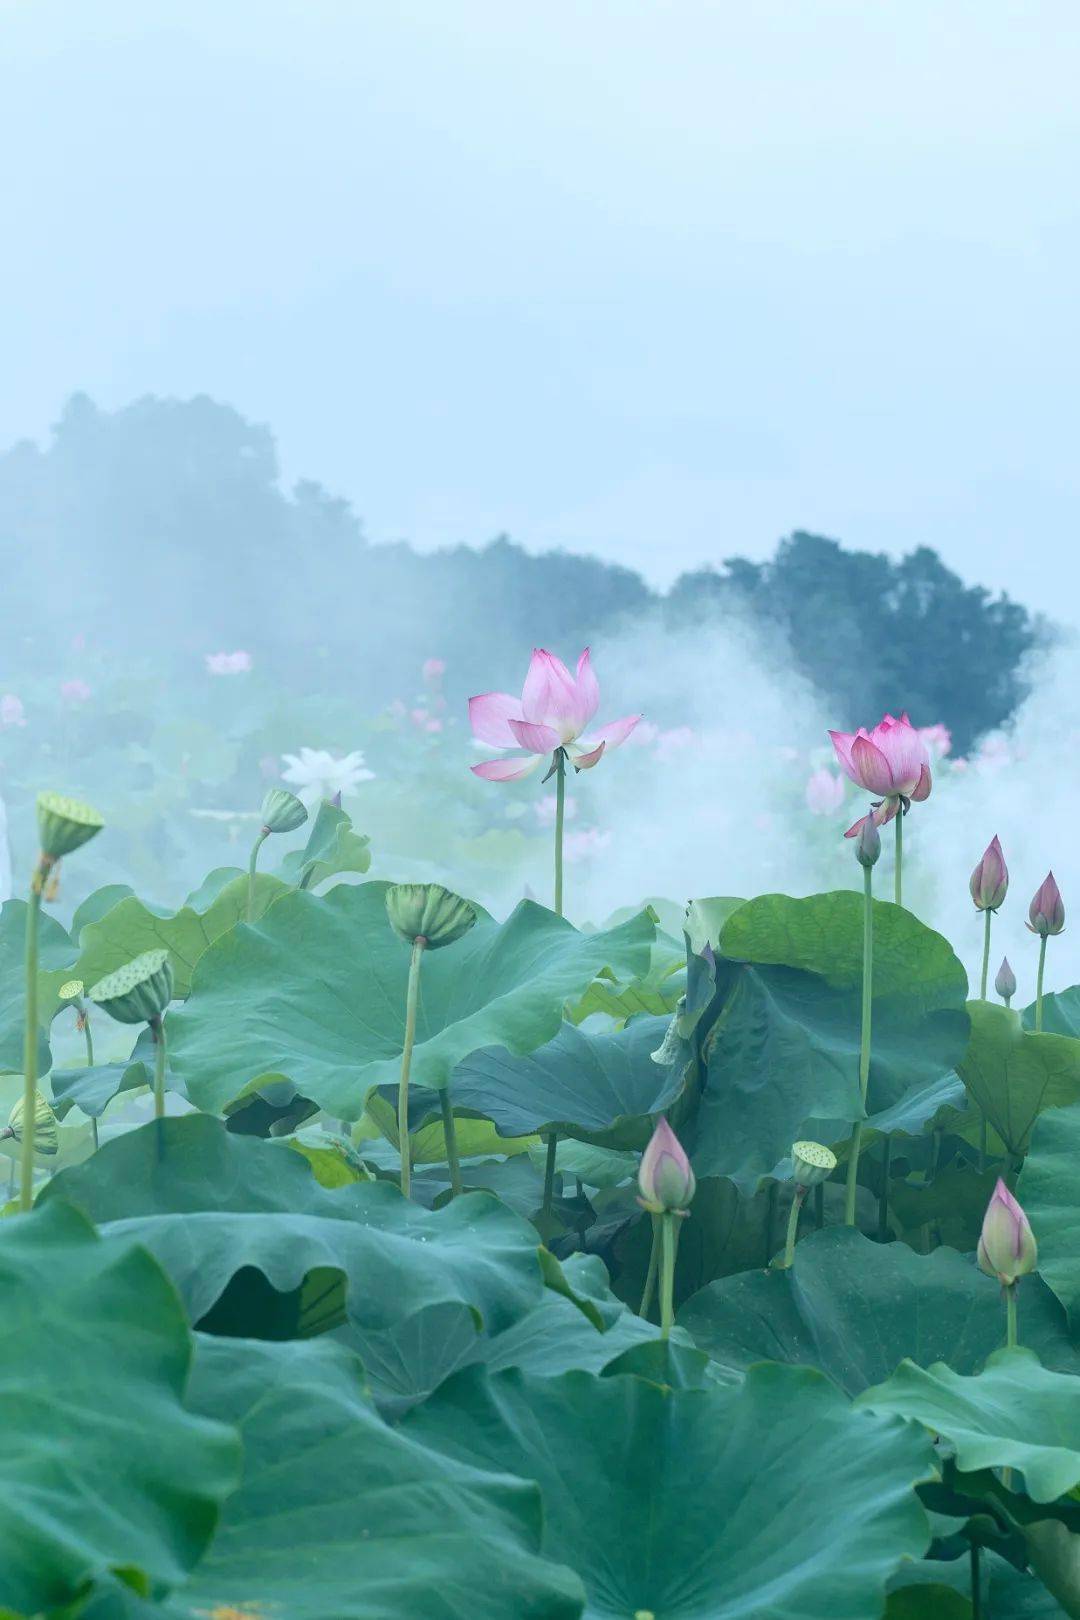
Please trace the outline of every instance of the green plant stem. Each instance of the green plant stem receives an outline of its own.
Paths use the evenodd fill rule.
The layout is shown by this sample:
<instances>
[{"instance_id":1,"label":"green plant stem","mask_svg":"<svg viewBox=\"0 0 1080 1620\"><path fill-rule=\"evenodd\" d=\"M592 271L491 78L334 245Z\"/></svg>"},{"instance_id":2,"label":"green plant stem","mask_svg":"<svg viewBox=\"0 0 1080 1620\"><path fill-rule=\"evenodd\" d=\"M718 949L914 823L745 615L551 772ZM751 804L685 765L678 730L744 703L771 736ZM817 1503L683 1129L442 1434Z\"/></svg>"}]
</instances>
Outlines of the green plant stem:
<instances>
[{"instance_id":1,"label":"green plant stem","mask_svg":"<svg viewBox=\"0 0 1080 1620\"><path fill-rule=\"evenodd\" d=\"M440 1102L451 1188L451 1198L459 1196L462 1190L461 1176L455 1122L448 1088L444 1086L440 1090Z\"/></svg>"},{"instance_id":2,"label":"green plant stem","mask_svg":"<svg viewBox=\"0 0 1080 1620\"><path fill-rule=\"evenodd\" d=\"M92 1032L89 1015L84 1004L79 1003L78 1016L81 1023L86 1049L87 1067L94 1067L94 1052ZM93 1146L96 1152L99 1144L98 1122L96 1116L90 1116Z\"/></svg>"},{"instance_id":3,"label":"green plant stem","mask_svg":"<svg viewBox=\"0 0 1080 1620\"><path fill-rule=\"evenodd\" d=\"M984 940L981 970L980 1000L986 1001L987 997L988 974L990 951L992 911L988 908L984 913Z\"/></svg>"},{"instance_id":4,"label":"green plant stem","mask_svg":"<svg viewBox=\"0 0 1080 1620\"><path fill-rule=\"evenodd\" d=\"M894 894L895 902L898 906L902 904L902 872L903 850L903 807L899 806L895 819L895 855Z\"/></svg>"},{"instance_id":5,"label":"green plant stem","mask_svg":"<svg viewBox=\"0 0 1080 1620\"><path fill-rule=\"evenodd\" d=\"M44 857L40 857L31 881L25 928L25 993L23 1126L20 1159L20 1210L25 1213L32 1208L33 1196L34 1126L36 1094L38 1038L38 930L43 888L47 877L48 867Z\"/></svg>"},{"instance_id":6,"label":"green plant stem","mask_svg":"<svg viewBox=\"0 0 1080 1620\"><path fill-rule=\"evenodd\" d=\"M814 1190L815 1222L817 1230L822 1230L825 1224L824 1203L824 1183L819 1183Z\"/></svg>"},{"instance_id":7,"label":"green plant stem","mask_svg":"<svg viewBox=\"0 0 1080 1620\"><path fill-rule=\"evenodd\" d=\"M565 753L561 747L556 752L556 799L554 869L554 908L557 915L563 917L563 858L565 799Z\"/></svg>"},{"instance_id":8,"label":"green plant stem","mask_svg":"<svg viewBox=\"0 0 1080 1620\"><path fill-rule=\"evenodd\" d=\"M667 1341L674 1321L674 1283L677 1242L676 1216L668 1210L661 1215L660 1304L661 1310L661 1338Z\"/></svg>"},{"instance_id":9,"label":"green plant stem","mask_svg":"<svg viewBox=\"0 0 1080 1620\"><path fill-rule=\"evenodd\" d=\"M1043 1028L1043 991L1045 960L1048 936L1044 934L1040 937L1040 946L1036 992L1035 1029L1038 1033Z\"/></svg>"},{"instance_id":10,"label":"green plant stem","mask_svg":"<svg viewBox=\"0 0 1080 1620\"><path fill-rule=\"evenodd\" d=\"M970 1547L970 1568L971 1606L972 1620L982 1620L983 1614L981 1584L981 1569L980 1560L981 1550L979 1544L972 1541Z\"/></svg>"},{"instance_id":11,"label":"green plant stem","mask_svg":"<svg viewBox=\"0 0 1080 1620\"><path fill-rule=\"evenodd\" d=\"M1004 1288L1006 1311L1006 1348L1014 1348L1018 1345L1017 1330L1017 1304L1016 1295L1017 1285L1014 1283Z\"/></svg>"},{"instance_id":12,"label":"green plant stem","mask_svg":"<svg viewBox=\"0 0 1080 1620\"><path fill-rule=\"evenodd\" d=\"M557 1132L553 1130L547 1137L547 1148L545 1164L544 1186L541 1212L544 1217L550 1217L553 1203L558 1137Z\"/></svg>"},{"instance_id":13,"label":"green plant stem","mask_svg":"<svg viewBox=\"0 0 1080 1620\"><path fill-rule=\"evenodd\" d=\"M419 994L421 961L427 941L421 935L413 941L407 989L405 1024L398 1096L398 1130L401 1165L400 1185L405 1197L411 1197L411 1146L408 1123L409 1082L412 1056L415 1039Z\"/></svg>"},{"instance_id":14,"label":"green plant stem","mask_svg":"<svg viewBox=\"0 0 1080 1620\"><path fill-rule=\"evenodd\" d=\"M163 1020L158 1016L151 1020L149 1025L155 1044L155 1078L154 1083L155 1115L157 1142L157 1153L159 1160L165 1157L164 1125L165 1111L165 1084L167 1064L167 1046Z\"/></svg>"},{"instance_id":15,"label":"green plant stem","mask_svg":"<svg viewBox=\"0 0 1080 1620\"><path fill-rule=\"evenodd\" d=\"M638 1313L641 1318L647 1319L655 1290L660 1254L660 1219L656 1214L651 1215L652 1233L649 1262L641 1302Z\"/></svg>"},{"instance_id":16,"label":"green plant stem","mask_svg":"<svg viewBox=\"0 0 1080 1620\"><path fill-rule=\"evenodd\" d=\"M782 1263L784 1269L790 1268L793 1263L799 1220L807 1189L800 1186L796 1186L792 1200L787 1226L785 1248Z\"/></svg>"},{"instance_id":17,"label":"green plant stem","mask_svg":"<svg viewBox=\"0 0 1080 1620\"><path fill-rule=\"evenodd\" d=\"M866 867L864 871L864 912L862 994L859 1071L860 1098L864 1111L867 1098L870 1060L872 1011L873 913L872 884L872 868ZM854 1226L858 1169L862 1132L862 1120L855 1125L848 1165L845 1201L845 1224Z\"/></svg>"},{"instance_id":18,"label":"green plant stem","mask_svg":"<svg viewBox=\"0 0 1080 1620\"><path fill-rule=\"evenodd\" d=\"M879 1195L878 1218L878 1240L884 1243L888 1240L889 1229L888 1218L888 1199L892 1149L891 1135L885 1135L883 1145L882 1168L882 1181Z\"/></svg>"},{"instance_id":19,"label":"green plant stem","mask_svg":"<svg viewBox=\"0 0 1080 1620\"><path fill-rule=\"evenodd\" d=\"M255 902L255 888L258 857L262 844L270 834L270 829L264 826L261 830L254 842L249 861L246 912L246 919L249 923L254 920Z\"/></svg>"}]
</instances>

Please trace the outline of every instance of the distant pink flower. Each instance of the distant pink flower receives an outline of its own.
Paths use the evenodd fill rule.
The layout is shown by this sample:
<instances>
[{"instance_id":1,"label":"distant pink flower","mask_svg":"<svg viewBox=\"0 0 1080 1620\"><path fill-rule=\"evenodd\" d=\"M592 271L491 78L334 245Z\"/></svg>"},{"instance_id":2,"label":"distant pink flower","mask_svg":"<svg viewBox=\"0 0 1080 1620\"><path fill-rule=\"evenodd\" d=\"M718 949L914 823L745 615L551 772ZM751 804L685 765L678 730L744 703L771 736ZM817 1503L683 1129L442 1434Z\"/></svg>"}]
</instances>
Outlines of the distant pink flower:
<instances>
[{"instance_id":1,"label":"distant pink flower","mask_svg":"<svg viewBox=\"0 0 1080 1620\"><path fill-rule=\"evenodd\" d=\"M556 795L548 794L541 798L535 805L535 811L538 821L544 825L553 825L556 816L557 800ZM571 820L575 818L577 813L577 802L570 794L565 797L564 814L566 820Z\"/></svg>"},{"instance_id":2,"label":"distant pink flower","mask_svg":"<svg viewBox=\"0 0 1080 1620\"><path fill-rule=\"evenodd\" d=\"M388 705L388 711L395 719L401 719L405 717L407 710L405 703L400 698L396 698Z\"/></svg>"},{"instance_id":3,"label":"distant pink flower","mask_svg":"<svg viewBox=\"0 0 1080 1620\"><path fill-rule=\"evenodd\" d=\"M0 699L0 727L21 727L26 725L25 710L21 699L12 694L5 694Z\"/></svg>"},{"instance_id":4,"label":"distant pink flower","mask_svg":"<svg viewBox=\"0 0 1080 1620\"><path fill-rule=\"evenodd\" d=\"M85 702L92 696L90 687L85 681L75 678L62 683L60 687L60 695L63 701L78 705Z\"/></svg>"},{"instance_id":5,"label":"distant pink flower","mask_svg":"<svg viewBox=\"0 0 1080 1620\"><path fill-rule=\"evenodd\" d=\"M442 677L446 669L445 661L435 657L430 657L422 664L422 675L425 681L436 682Z\"/></svg>"},{"instance_id":6,"label":"distant pink flower","mask_svg":"<svg viewBox=\"0 0 1080 1620\"><path fill-rule=\"evenodd\" d=\"M813 814L821 816L831 815L840 807L845 797L845 789L842 779L826 768L820 768L812 773L807 781L805 789L805 798L807 806Z\"/></svg>"},{"instance_id":7,"label":"distant pink flower","mask_svg":"<svg viewBox=\"0 0 1080 1620\"><path fill-rule=\"evenodd\" d=\"M567 861L574 863L591 858L601 853L609 847L612 836L610 831L592 827L578 830L565 835L564 850Z\"/></svg>"},{"instance_id":8,"label":"distant pink flower","mask_svg":"<svg viewBox=\"0 0 1080 1620\"><path fill-rule=\"evenodd\" d=\"M213 675L230 675L250 672L253 666L252 655L244 650L230 653L221 652L204 655L207 671Z\"/></svg>"},{"instance_id":9,"label":"distant pink flower","mask_svg":"<svg viewBox=\"0 0 1080 1620\"><path fill-rule=\"evenodd\" d=\"M898 720L889 714L869 733L863 727L853 734L829 731L839 763L848 776L860 787L880 798L873 810L874 823L879 826L889 821L910 801L920 802L928 798L933 784L927 746L904 712ZM845 833L846 837L857 837L862 825L861 818Z\"/></svg>"},{"instance_id":10,"label":"distant pink flower","mask_svg":"<svg viewBox=\"0 0 1080 1620\"><path fill-rule=\"evenodd\" d=\"M950 729L940 722L929 726L917 728L918 734L924 743L932 759L940 759L945 757L951 752L952 740Z\"/></svg>"},{"instance_id":11,"label":"distant pink flower","mask_svg":"<svg viewBox=\"0 0 1080 1620\"><path fill-rule=\"evenodd\" d=\"M599 705L599 685L591 667L589 648L582 652L574 676L560 659L543 649L534 650L520 700L507 693L489 692L469 699L469 717L475 739L496 748L518 749L525 751L472 765L473 773L489 781L516 781L532 773L543 759L561 748L577 770L593 768L607 748L615 748L625 741L641 717L635 714L594 729L587 738L584 733Z\"/></svg>"}]
</instances>

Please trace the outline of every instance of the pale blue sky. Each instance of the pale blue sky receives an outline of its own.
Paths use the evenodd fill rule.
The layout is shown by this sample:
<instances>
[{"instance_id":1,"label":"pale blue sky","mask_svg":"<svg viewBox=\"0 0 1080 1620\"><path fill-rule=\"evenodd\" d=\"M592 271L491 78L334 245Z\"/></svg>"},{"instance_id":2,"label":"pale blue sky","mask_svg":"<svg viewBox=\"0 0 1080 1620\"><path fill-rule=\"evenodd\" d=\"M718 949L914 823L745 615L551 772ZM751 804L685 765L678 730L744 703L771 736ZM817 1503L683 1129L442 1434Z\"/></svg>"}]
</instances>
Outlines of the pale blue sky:
<instances>
[{"instance_id":1,"label":"pale blue sky","mask_svg":"<svg viewBox=\"0 0 1080 1620\"><path fill-rule=\"evenodd\" d=\"M213 394L275 429L287 477L312 476L353 500L373 539L405 537L424 547L509 531L529 545L596 549L666 581L682 567L737 551L760 556L796 525L893 552L925 540L962 571L1061 614L1079 582L1077 431L1080 7L1067 3L943 0L385 0L0 0L0 148L3 166L1 443L44 432L75 387L112 406L145 392Z\"/></svg>"}]
</instances>

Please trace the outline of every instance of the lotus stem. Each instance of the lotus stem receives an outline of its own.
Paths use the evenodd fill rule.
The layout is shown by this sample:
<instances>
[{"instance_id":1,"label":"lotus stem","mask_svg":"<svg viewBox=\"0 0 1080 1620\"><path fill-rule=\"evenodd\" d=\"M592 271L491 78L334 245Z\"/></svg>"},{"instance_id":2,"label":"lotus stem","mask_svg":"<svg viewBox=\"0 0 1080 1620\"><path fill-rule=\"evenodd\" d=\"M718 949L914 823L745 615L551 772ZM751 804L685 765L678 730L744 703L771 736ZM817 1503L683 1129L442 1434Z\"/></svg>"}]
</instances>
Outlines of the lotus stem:
<instances>
[{"instance_id":1,"label":"lotus stem","mask_svg":"<svg viewBox=\"0 0 1080 1620\"><path fill-rule=\"evenodd\" d=\"M885 1135L883 1144L882 1167L882 1181L879 1196L878 1221L878 1240L885 1243L888 1239L889 1228L888 1219L888 1198L892 1150L891 1135Z\"/></svg>"},{"instance_id":2,"label":"lotus stem","mask_svg":"<svg viewBox=\"0 0 1080 1620\"><path fill-rule=\"evenodd\" d=\"M651 1216L652 1232L649 1262L642 1296L638 1314L641 1318L646 1319L651 1308L657 1278L660 1250L660 1218L655 1214Z\"/></svg>"},{"instance_id":3,"label":"lotus stem","mask_svg":"<svg viewBox=\"0 0 1080 1620\"><path fill-rule=\"evenodd\" d=\"M541 1213L543 1217L549 1217L552 1212L556 1166L556 1160L558 1133L553 1129L547 1137L547 1150L545 1164L544 1186Z\"/></svg>"},{"instance_id":4,"label":"lotus stem","mask_svg":"<svg viewBox=\"0 0 1080 1620\"><path fill-rule=\"evenodd\" d=\"M27 1212L32 1208L33 1198L34 1121L37 1077L38 1027L38 930L43 890L53 862L43 854L39 856L31 881L25 928L25 992L23 1129L20 1156L20 1212Z\"/></svg>"},{"instance_id":5,"label":"lotus stem","mask_svg":"<svg viewBox=\"0 0 1080 1620\"><path fill-rule=\"evenodd\" d=\"M270 836L270 828L263 826L254 842L249 860L246 911L246 919L250 924L254 919L257 865L260 849L266 838Z\"/></svg>"},{"instance_id":6,"label":"lotus stem","mask_svg":"<svg viewBox=\"0 0 1080 1620\"><path fill-rule=\"evenodd\" d=\"M660 1218L661 1226L660 1298L661 1316L661 1339L668 1340L674 1320L674 1282L677 1241L677 1216L670 1211L664 1211Z\"/></svg>"},{"instance_id":7,"label":"lotus stem","mask_svg":"<svg viewBox=\"0 0 1080 1620\"><path fill-rule=\"evenodd\" d=\"M87 1065L91 1069L94 1065L94 1053L93 1040L89 1015L84 1003L79 1002L78 1007L78 1019L83 1030L86 1051ZM93 1145L95 1152L99 1145L99 1134L97 1116L90 1115Z\"/></svg>"},{"instance_id":8,"label":"lotus stem","mask_svg":"<svg viewBox=\"0 0 1080 1620\"><path fill-rule=\"evenodd\" d=\"M1035 1030L1041 1033L1043 1026L1043 992L1045 961L1048 937L1045 933L1040 936L1040 945L1036 992L1035 1021Z\"/></svg>"},{"instance_id":9,"label":"lotus stem","mask_svg":"<svg viewBox=\"0 0 1080 1620\"><path fill-rule=\"evenodd\" d=\"M814 1190L814 1212L816 1228L822 1230L825 1224L824 1197L824 1183L819 1183Z\"/></svg>"},{"instance_id":10,"label":"lotus stem","mask_svg":"<svg viewBox=\"0 0 1080 1620\"><path fill-rule=\"evenodd\" d=\"M785 1248L782 1263L784 1269L790 1268L793 1263L799 1220L807 1189L798 1184L795 1188L787 1225Z\"/></svg>"},{"instance_id":11,"label":"lotus stem","mask_svg":"<svg viewBox=\"0 0 1080 1620\"><path fill-rule=\"evenodd\" d=\"M159 1015L149 1021L149 1025L155 1045L154 1105L156 1127L158 1160L165 1159L164 1123L165 1113L165 1086L167 1062L166 1037L162 1017Z\"/></svg>"},{"instance_id":12,"label":"lotus stem","mask_svg":"<svg viewBox=\"0 0 1080 1620\"><path fill-rule=\"evenodd\" d=\"M899 907L902 903L903 826L904 811L902 805L898 808L895 820L895 855L894 894L895 902Z\"/></svg>"},{"instance_id":13,"label":"lotus stem","mask_svg":"<svg viewBox=\"0 0 1080 1620\"><path fill-rule=\"evenodd\" d=\"M988 973L990 950L992 910L987 908L984 913L984 942L981 968L980 999L986 1002L987 996Z\"/></svg>"},{"instance_id":14,"label":"lotus stem","mask_svg":"<svg viewBox=\"0 0 1080 1620\"><path fill-rule=\"evenodd\" d=\"M408 1119L409 1082L416 1027L419 993L421 960L427 943L423 935L417 935L412 946L407 992L405 1024L398 1099L398 1129L401 1164L401 1190L406 1197L411 1197L411 1146Z\"/></svg>"},{"instance_id":15,"label":"lotus stem","mask_svg":"<svg viewBox=\"0 0 1080 1620\"><path fill-rule=\"evenodd\" d=\"M461 1176L455 1122L448 1087L444 1086L440 1090L440 1102L451 1188L451 1198L459 1196L462 1191Z\"/></svg>"},{"instance_id":16,"label":"lotus stem","mask_svg":"<svg viewBox=\"0 0 1080 1620\"><path fill-rule=\"evenodd\" d=\"M1014 1348L1018 1345L1017 1328L1017 1286L1015 1282L1005 1286L1003 1290L1005 1298L1006 1312L1006 1348Z\"/></svg>"},{"instance_id":17,"label":"lotus stem","mask_svg":"<svg viewBox=\"0 0 1080 1620\"><path fill-rule=\"evenodd\" d=\"M559 917L563 917L563 858L565 799L565 762L566 758L564 750L560 747L556 752L556 809L554 838L555 842L554 859L555 863L554 878L554 910Z\"/></svg>"},{"instance_id":18,"label":"lotus stem","mask_svg":"<svg viewBox=\"0 0 1080 1620\"><path fill-rule=\"evenodd\" d=\"M977 1542L971 1541L969 1554L970 1560L971 1608L972 1620L982 1620L981 1565L980 1566L981 1549Z\"/></svg>"},{"instance_id":19,"label":"lotus stem","mask_svg":"<svg viewBox=\"0 0 1080 1620\"><path fill-rule=\"evenodd\" d=\"M863 967L859 1072L860 1097L864 1110L867 1098L870 1061L872 1008L873 923L872 868L868 866L863 869L864 883ZM849 1159L845 1200L845 1225L855 1225L855 1209L859 1160L862 1134L862 1119L855 1124ZM898 843L898 874L900 848Z\"/></svg>"}]
</instances>

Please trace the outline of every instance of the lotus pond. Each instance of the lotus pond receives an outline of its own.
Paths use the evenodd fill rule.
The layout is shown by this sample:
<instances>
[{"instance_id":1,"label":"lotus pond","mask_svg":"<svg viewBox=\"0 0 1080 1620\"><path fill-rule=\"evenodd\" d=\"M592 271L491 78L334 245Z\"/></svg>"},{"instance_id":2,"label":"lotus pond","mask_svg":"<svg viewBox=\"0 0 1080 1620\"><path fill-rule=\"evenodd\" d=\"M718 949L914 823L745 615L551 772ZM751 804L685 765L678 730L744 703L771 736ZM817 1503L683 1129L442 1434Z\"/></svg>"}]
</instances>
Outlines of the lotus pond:
<instances>
[{"instance_id":1,"label":"lotus pond","mask_svg":"<svg viewBox=\"0 0 1080 1620\"><path fill-rule=\"evenodd\" d=\"M47 792L37 806L41 856L0 915L0 1067L10 1185L0 1236L0 1616L136 1620L946 1620L1080 1615L1080 990L1050 988L1065 906L1050 876L1029 903L1037 1001L1015 1007L1016 976L992 957L993 919L1012 900L1000 845L955 879L985 919L985 949L972 980L949 943L903 904L905 818L934 815L929 755L906 717L833 739L839 766L867 801L846 846L862 892L675 897L580 927L563 915L564 784L630 735L634 717L588 732L597 697L590 670L536 654L521 696L474 699L473 731L495 754L476 768L496 793L545 763L556 794L551 894L499 916L446 887L369 878L369 840L342 807L269 790L248 867L219 868L171 912L113 884L89 894L65 929L51 910L59 884L110 815Z\"/></svg>"}]
</instances>

